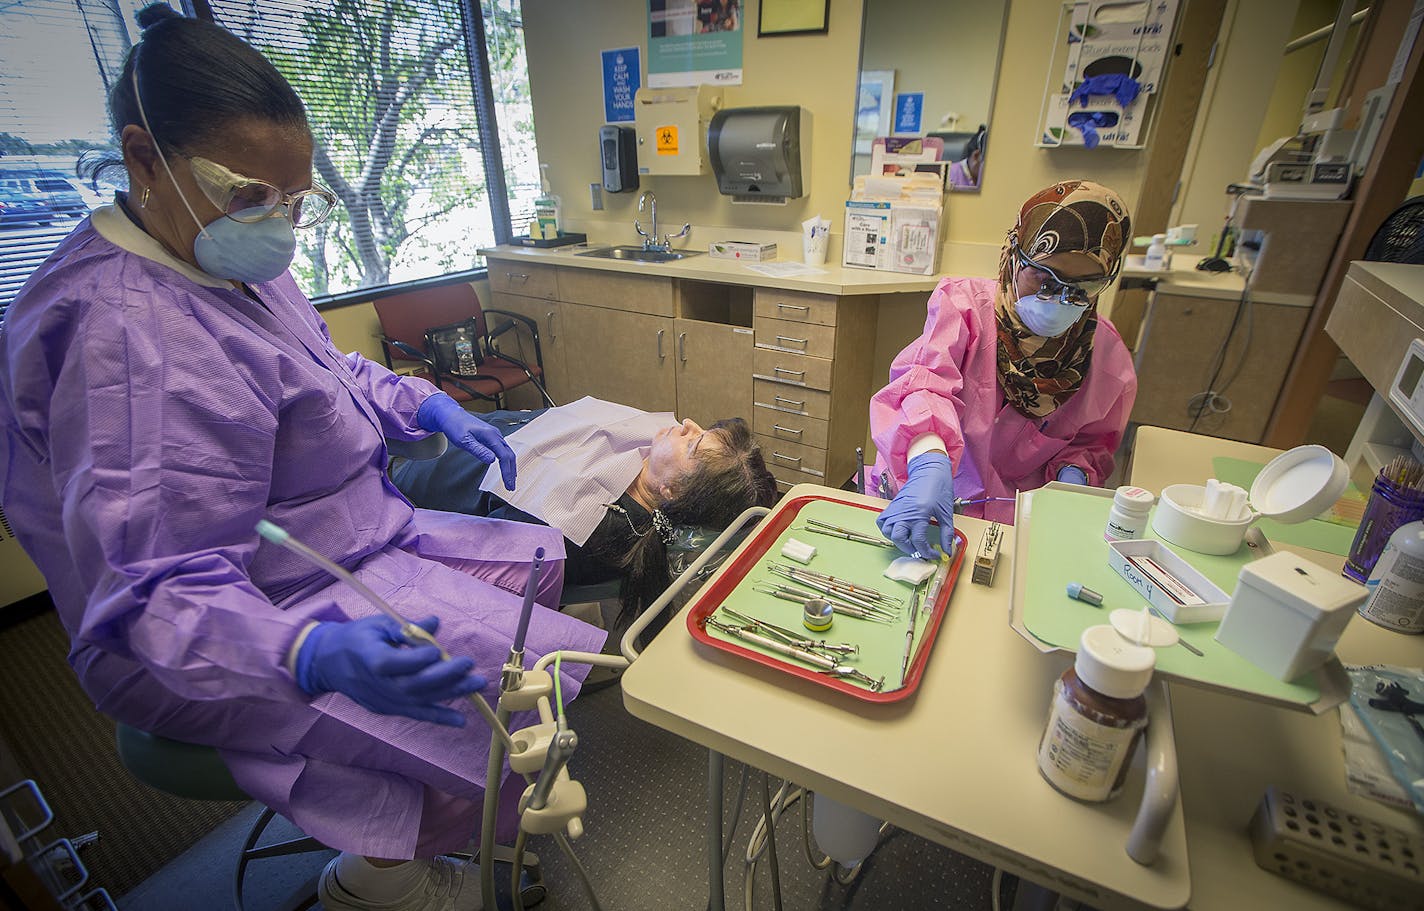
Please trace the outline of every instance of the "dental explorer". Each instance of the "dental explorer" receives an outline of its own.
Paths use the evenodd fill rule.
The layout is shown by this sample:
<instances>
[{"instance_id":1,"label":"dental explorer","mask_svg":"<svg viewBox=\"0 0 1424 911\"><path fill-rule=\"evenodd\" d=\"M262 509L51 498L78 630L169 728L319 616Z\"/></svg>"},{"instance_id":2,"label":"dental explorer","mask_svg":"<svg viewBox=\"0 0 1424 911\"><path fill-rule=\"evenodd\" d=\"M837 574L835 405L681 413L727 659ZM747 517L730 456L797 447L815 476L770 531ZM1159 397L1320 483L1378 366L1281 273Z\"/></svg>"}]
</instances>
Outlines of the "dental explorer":
<instances>
[{"instance_id":1,"label":"dental explorer","mask_svg":"<svg viewBox=\"0 0 1424 911\"><path fill-rule=\"evenodd\" d=\"M877 681L858 669L840 663L833 657L786 644L743 627L723 623L709 616L704 623L730 636L759 646L778 655L800 661L829 676L846 677L857 680L877 693L883 688L883 677Z\"/></svg>"},{"instance_id":2,"label":"dental explorer","mask_svg":"<svg viewBox=\"0 0 1424 911\"><path fill-rule=\"evenodd\" d=\"M766 588L754 587L756 591L784 600L803 605L810 600L825 600L836 614L888 624L893 622L893 618L879 613L873 613L860 606L839 601L830 595L813 591L805 591L787 586L773 585L765 582Z\"/></svg>"},{"instance_id":3,"label":"dental explorer","mask_svg":"<svg viewBox=\"0 0 1424 911\"><path fill-rule=\"evenodd\" d=\"M857 655L859 651L858 645L847 643L831 643L799 636L792 632L769 622L745 615L724 605L720 608L723 613L729 616L736 622L771 635L790 645L807 649L824 651L848 657Z\"/></svg>"},{"instance_id":4,"label":"dental explorer","mask_svg":"<svg viewBox=\"0 0 1424 911\"><path fill-rule=\"evenodd\" d=\"M807 525L801 527L797 530L803 530L813 533L840 538L858 543L881 547L894 548L894 544L883 538L876 537L813 519L806 519Z\"/></svg>"}]
</instances>

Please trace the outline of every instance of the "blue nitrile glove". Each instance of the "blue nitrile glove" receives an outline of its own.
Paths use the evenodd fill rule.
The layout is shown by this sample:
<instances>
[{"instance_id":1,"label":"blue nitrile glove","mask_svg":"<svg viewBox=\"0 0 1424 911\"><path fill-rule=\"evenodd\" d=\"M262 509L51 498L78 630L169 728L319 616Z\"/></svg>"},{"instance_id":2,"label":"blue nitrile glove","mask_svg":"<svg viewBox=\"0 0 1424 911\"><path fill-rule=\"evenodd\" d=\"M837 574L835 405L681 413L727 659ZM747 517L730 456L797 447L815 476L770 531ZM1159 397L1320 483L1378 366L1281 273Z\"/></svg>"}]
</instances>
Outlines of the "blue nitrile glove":
<instances>
[{"instance_id":1,"label":"blue nitrile glove","mask_svg":"<svg viewBox=\"0 0 1424 911\"><path fill-rule=\"evenodd\" d=\"M1064 464L1058 471L1056 475L1056 480L1063 482L1081 485L1088 485L1088 478L1085 471L1076 465Z\"/></svg>"},{"instance_id":2,"label":"blue nitrile glove","mask_svg":"<svg viewBox=\"0 0 1424 911\"><path fill-rule=\"evenodd\" d=\"M1101 138L1098 132L1100 128L1105 129L1115 126L1118 121L1117 115L1108 112L1098 111L1085 112L1081 111L1070 113L1067 119L1068 126L1077 129L1082 133L1085 148L1094 149L1099 145Z\"/></svg>"},{"instance_id":3,"label":"blue nitrile glove","mask_svg":"<svg viewBox=\"0 0 1424 911\"><path fill-rule=\"evenodd\" d=\"M929 538L930 519L937 519L940 524L940 544L946 555L951 552L954 539L953 506L954 501L952 464L945 452L924 452L911 460L907 466L908 480L877 519L877 527L904 553L923 559L934 559L936 550Z\"/></svg>"},{"instance_id":4,"label":"blue nitrile glove","mask_svg":"<svg viewBox=\"0 0 1424 911\"><path fill-rule=\"evenodd\" d=\"M1142 89L1138 81L1123 73L1106 73L1088 77L1077 85L1070 96L1069 105L1079 101L1085 109L1089 104L1091 95L1111 95L1121 107L1126 108L1134 102Z\"/></svg>"},{"instance_id":5,"label":"blue nitrile glove","mask_svg":"<svg viewBox=\"0 0 1424 911\"><path fill-rule=\"evenodd\" d=\"M467 723L464 714L440 704L484 689L487 679L472 672L473 660L464 656L441 661L439 649L431 644L412 646L406 642L396 621L381 614L350 621L321 622L310 631L298 652L296 662L297 684L311 695L337 691L374 713L403 716L461 728ZM433 635L438 627L438 618L431 617L415 624Z\"/></svg>"},{"instance_id":6,"label":"blue nitrile glove","mask_svg":"<svg viewBox=\"0 0 1424 911\"><path fill-rule=\"evenodd\" d=\"M498 430L463 408L449 394L437 393L428 397L421 403L416 416L418 426L427 431L444 433L452 444L468 452L486 465L498 460L504 485L510 491L514 490L517 476L515 455Z\"/></svg>"}]
</instances>

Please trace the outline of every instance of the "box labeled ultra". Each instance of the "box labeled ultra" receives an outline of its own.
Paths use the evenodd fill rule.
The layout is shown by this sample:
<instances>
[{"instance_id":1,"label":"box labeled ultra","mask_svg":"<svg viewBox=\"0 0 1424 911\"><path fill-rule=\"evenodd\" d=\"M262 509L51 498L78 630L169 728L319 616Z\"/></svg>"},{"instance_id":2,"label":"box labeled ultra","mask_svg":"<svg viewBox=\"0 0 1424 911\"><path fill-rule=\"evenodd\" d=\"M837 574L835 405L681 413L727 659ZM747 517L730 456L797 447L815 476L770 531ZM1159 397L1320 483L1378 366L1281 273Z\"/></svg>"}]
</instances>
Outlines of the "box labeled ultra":
<instances>
[{"instance_id":1,"label":"box labeled ultra","mask_svg":"<svg viewBox=\"0 0 1424 911\"><path fill-rule=\"evenodd\" d=\"M765 243L734 241L718 241L709 244L709 255L714 258L734 259L749 262L762 262L775 260L777 255L777 245L773 243Z\"/></svg>"},{"instance_id":2,"label":"box labeled ultra","mask_svg":"<svg viewBox=\"0 0 1424 911\"><path fill-rule=\"evenodd\" d=\"M1171 622L1188 624L1221 620L1227 609L1229 596L1179 556L1156 540L1127 540L1109 543L1109 565L1154 607L1158 608Z\"/></svg>"}]
</instances>

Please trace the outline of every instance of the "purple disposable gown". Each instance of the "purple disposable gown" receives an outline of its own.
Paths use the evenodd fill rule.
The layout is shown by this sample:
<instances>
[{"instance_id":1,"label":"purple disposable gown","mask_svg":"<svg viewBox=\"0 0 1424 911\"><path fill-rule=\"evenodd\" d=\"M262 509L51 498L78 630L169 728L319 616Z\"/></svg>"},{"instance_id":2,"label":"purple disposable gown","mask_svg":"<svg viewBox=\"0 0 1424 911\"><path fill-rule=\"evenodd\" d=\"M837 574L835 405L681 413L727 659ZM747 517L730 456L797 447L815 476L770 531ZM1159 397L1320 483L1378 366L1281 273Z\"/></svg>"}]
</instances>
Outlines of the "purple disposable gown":
<instances>
[{"instance_id":1,"label":"purple disposable gown","mask_svg":"<svg viewBox=\"0 0 1424 911\"><path fill-rule=\"evenodd\" d=\"M345 566L407 617L439 616L439 638L452 654L471 656L495 698L499 669L510 645L533 550L542 545L550 556L528 637L527 660L561 647L598 651L605 633L555 611L562 582L563 538L551 528L414 509L387 480L385 437L412 441L428 435L415 422L416 409L434 387L333 348L323 322L288 275L254 288L263 304L173 259L112 207L83 222L31 277L7 314L0 342L0 497L21 542L43 572L73 645L69 660L100 712L146 731L219 748L240 787L331 847L394 859L459 849L477 832L491 732L469 705L463 730L369 712L340 694L307 696L284 665L297 634L312 620L346 620L375 612L362 598L284 549L259 541L253 526L266 517ZM565 671L564 692L576 694L582 673Z\"/></svg>"},{"instance_id":2,"label":"purple disposable gown","mask_svg":"<svg viewBox=\"0 0 1424 911\"><path fill-rule=\"evenodd\" d=\"M1088 373L1079 389L1045 418L1029 419L1006 402L997 374L997 333L994 310L995 280L978 278L945 278L929 297L924 333L893 359L889 384L873 396L870 406L871 434L879 454L867 489L872 491L882 469L891 475L896 489L906 481L906 458L911 443L922 434L935 433L943 440L954 468L956 498L1011 497L1019 490L1035 489L1054 479L1061 468L1069 464L1084 470L1090 485L1101 485L1113 471L1114 457L1134 402L1137 383L1132 361L1115 327L1099 315ZM966 508L965 513L1011 523L1015 515L1013 502Z\"/></svg>"}]
</instances>

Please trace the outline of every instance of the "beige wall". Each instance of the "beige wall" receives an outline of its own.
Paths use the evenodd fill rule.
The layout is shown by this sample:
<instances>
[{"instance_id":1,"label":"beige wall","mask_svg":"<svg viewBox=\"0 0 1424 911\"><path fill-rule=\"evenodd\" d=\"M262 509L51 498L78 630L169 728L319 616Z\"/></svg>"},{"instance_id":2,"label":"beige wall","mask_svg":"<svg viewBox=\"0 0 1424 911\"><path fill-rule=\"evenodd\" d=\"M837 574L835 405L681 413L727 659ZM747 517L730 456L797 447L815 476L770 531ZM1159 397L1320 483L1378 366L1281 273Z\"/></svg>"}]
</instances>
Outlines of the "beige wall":
<instances>
[{"instance_id":1,"label":"beige wall","mask_svg":"<svg viewBox=\"0 0 1424 911\"><path fill-rule=\"evenodd\" d=\"M799 103L811 112L814 126L812 167L808 195L783 207L735 206L719 194L711 177L645 178L642 188L656 191L661 219L695 224L690 246L704 246L712 240L797 230L799 222L817 213L833 220L832 256L838 253L848 183L862 13L861 0L830 0L830 28L826 35L756 38L755 2L747 3L743 84L724 89L728 106ZM1128 150L1039 149L1033 145L1061 6L1056 0L1017 0L1011 4L993 111L983 193L949 196L941 272L984 275L995 273L1001 241L1024 197L1056 180L1086 175L1117 189L1131 207L1140 195L1144 154ZM600 179L595 133L603 121L599 50L646 43L646 3L641 0L604 0L594 3L524 0L523 9L539 159L548 163L570 229L588 231L597 241L635 242L636 193L604 194L605 212L592 212L587 185Z\"/></svg>"},{"instance_id":2,"label":"beige wall","mask_svg":"<svg viewBox=\"0 0 1424 911\"><path fill-rule=\"evenodd\" d=\"M1270 102L1262 121L1256 144L1260 150L1281 137L1294 135L1299 127L1307 94L1313 86L1328 44L1328 38L1287 54L1282 63ZM1291 27L1290 40L1333 23L1340 4L1337 0L1301 0ZM1352 57L1359 33L1359 25L1352 25L1332 76L1332 94L1325 107L1332 107L1336 102L1336 92Z\"/></svg>"}]
</instances>

